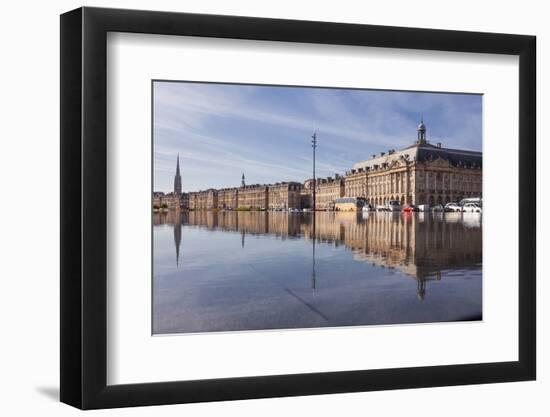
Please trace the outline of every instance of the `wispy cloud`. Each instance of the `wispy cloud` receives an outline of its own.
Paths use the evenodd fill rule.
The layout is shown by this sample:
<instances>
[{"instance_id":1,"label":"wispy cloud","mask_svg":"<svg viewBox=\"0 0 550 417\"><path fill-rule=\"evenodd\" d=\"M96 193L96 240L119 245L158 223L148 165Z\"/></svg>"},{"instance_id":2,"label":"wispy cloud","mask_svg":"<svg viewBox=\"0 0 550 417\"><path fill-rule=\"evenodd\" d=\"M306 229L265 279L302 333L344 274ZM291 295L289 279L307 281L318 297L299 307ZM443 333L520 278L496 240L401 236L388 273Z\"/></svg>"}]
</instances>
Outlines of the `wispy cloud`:
<instances>
[{"instance_id":1,"label":"wispy cloud","mask_svg":"<svg viewBox=\"0 0 550 417\"><path fill-rule=\"evenodd\" d=\"M258 183L306 179L311 175L311 134L317 130L319 138L317 169L320 176L331 175L348 169L353 163L366 158L373 153L410 144L416 137L415 127L422 114L428 126L428 136L435 142L443 142L445 146L481 150L481 96L468 95L283 87L188 83L156 82L154 92L154 187L158 190L168 190L172 188L176 155L179 151L185 190L238 185L241 173L245 173L248 183Z\"/></svg>"}]
</instances>

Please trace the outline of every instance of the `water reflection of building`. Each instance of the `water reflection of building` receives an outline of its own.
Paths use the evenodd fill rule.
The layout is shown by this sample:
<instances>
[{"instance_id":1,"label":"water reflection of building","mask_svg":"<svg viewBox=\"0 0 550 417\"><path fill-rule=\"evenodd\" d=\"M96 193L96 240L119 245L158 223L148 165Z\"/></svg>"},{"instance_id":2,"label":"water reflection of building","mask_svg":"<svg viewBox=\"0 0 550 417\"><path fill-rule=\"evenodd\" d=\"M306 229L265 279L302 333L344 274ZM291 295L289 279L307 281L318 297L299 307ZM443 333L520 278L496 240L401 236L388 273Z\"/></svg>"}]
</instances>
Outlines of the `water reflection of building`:
<instances>
[{"instance_id":1,"label":"water reflection of building","mask_svg":"<svg viewBox=\"0 0 550 417\"><path fill-rule=\"evenodd\" d=\"M388 213L374 213L370 214L329 212L319 213L315 216L315 230L313 230L313 216L307 213L293 214L274 212L230 212L194 211L177 218L185 225L238 232L243 243L246 234L270 234L282 239L293 238L302 238L315 241L320 244L343 245L352 252L354 261L366 262L379 267L397 269L418 281L417 295L421 300L425 295L427 282L440 280L442 270L460 270L479 267L482 260L482 231L480 222L468 220L468 216L457 213L438 215L427 214L407 215ZM167 222L174 217L160 216ZM479 218L478 214L471 217Z\"/></svg>"}]
</instances>

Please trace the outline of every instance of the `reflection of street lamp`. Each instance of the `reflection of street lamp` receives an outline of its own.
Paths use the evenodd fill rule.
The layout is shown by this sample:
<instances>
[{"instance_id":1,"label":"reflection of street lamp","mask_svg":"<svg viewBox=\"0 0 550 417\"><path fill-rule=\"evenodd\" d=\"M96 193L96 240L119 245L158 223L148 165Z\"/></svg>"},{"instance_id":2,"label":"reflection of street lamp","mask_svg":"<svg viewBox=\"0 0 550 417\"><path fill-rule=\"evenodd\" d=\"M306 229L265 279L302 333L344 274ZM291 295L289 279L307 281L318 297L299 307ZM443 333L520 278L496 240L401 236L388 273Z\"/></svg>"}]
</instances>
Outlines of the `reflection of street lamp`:
<instances>
[{"instance_id":1,"label":"reflection of street lamp","mask_svg":"<svg viewBox=\"0 0 550 417\"><path fill-rule=\"evenodd\" d=\"M312 246L313 244L312 251L312 288L315 292L316 284L315 261L316 230L316 212L315 214L316 206L316 172L315 165L316 159L315 161L317 143L316 136L316 131L312 136L313 160L313 220L313 239Z\"/></svg>"},{"instance_id":2,"label":"reflection of street lamp","mask_svg":"<svg viewBox=\"0 0 550 417\"><path fill-rule=\"evenodd\" d=\"M314 213L313 224L313 235L312 256L312 289L315 293L316 285L316 280L315 261L315 248L316 244L315 239L316 241L315 232L315 215Z\"/></svg>"}]
</instances>

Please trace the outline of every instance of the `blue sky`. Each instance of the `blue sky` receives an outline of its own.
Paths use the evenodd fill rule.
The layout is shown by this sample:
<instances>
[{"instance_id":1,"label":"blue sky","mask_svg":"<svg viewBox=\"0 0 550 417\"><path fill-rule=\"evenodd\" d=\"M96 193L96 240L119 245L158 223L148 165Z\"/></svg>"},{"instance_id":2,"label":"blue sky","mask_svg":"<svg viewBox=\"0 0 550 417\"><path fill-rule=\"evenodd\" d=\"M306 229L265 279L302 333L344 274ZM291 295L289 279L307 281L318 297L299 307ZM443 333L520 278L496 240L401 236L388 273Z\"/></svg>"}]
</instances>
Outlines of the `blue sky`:
<instances>
[{"instance_id":1,"label":"blue sky","mask_svg":"<svg viewBox=\"0 0 550 417\"><path fill-rule=\"evenodd\" d=\"M482 150L482 95L424 93L295 87L283 87L155 81L154 89L154 191L172 191L177 152L179 152L183 191L192 191L211 188L239 186L242 173L245 173L247 184L287 181L302 181L311 177L312 156L311 136L316 130L318 139L316 163L318 177L329 176L349 170L354 163L368 158L375 153L406 146L416 141L416 128L422 115L427 128L427 139L431 142L441 142L443 147Z\"/></svg>"}]
</instances>

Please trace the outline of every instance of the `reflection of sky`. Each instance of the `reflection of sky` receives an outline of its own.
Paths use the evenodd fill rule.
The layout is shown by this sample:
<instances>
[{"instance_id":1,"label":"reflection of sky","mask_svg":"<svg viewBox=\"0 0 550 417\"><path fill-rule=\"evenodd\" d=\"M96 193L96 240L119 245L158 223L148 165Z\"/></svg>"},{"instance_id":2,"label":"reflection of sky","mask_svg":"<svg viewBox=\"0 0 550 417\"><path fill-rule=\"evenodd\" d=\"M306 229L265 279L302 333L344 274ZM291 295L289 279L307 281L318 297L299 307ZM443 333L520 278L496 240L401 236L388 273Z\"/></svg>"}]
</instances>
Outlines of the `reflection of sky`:
<instances>
[{"instance_id":1,"label":"reflection of sky","mask_svg":"<svg viewBox=\"0 0 550 417\"><path fill-rule=\"evenodd\" d=\"M440 280L426 281L426 298L421 301L417 298L418 281L398 269L375 266L367 262L354 261L354 253L344 246L318 242L316 246L315 266L316 272L314 291L312 280L312 242L300 237L282 239L273 235L259 235L247 234L242 248L242 234L237 231L210 230L197 226L163 225L154 227L154 333L173 333L288 328L327 327L347 325L434 322L470 319L481 315L481 265L442 271ZM173 227L183 227L178 267L176 261Z\"/></svg>"},{"instance_id":2,"label":"reflection of sky","mask_svg":"<svg viewBox=\"0 0 550 417\"><path fill-rule=\"evenodd\" d=\"M172 191L176 153L180 154L184 191L240 185L240 176L244 171L248 183L271 183L279 181L302 180L310 177L311 154L310 137L315 129L318 133L317 171L319 176L330 176L337 172L342 173L360 160L367 159L371 154L408 145L416 139L416 126L422 114L428 129L428 139L448 147L481 150L481 95L411 93L380 91L331 89L164 82L154 82L154 189L161 191Z\"/></svg>"}]
</instances>

